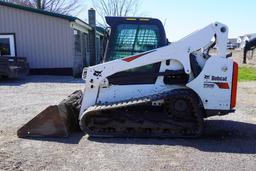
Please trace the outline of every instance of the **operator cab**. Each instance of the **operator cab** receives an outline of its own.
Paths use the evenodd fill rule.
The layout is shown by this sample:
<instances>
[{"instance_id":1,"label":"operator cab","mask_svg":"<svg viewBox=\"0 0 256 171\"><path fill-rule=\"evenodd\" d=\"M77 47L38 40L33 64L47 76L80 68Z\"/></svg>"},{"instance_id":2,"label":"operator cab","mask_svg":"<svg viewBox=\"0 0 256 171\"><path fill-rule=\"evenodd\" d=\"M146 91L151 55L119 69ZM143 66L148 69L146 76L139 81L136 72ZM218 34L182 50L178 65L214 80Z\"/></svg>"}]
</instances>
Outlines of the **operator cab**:
<instances>
[{"instance_id":1,"label":"operator cab","mask_svg":"<svg viewBox=\"0 0 256 171\"><path fill-rule=\"evenodd\" d=\"M168 45L168 43L163 25L158 19L151 18L121 17L106 17L107 24L111 27L111 34L109 35L107 51L106 51L104 59L105 62L114 60L122 58L161 47ZM160 67L160 63L153 64L137 68L114 74L108 78L111 83L117 85L142 84L154 84L157 78Z\"/></svg>"}]
</instances>

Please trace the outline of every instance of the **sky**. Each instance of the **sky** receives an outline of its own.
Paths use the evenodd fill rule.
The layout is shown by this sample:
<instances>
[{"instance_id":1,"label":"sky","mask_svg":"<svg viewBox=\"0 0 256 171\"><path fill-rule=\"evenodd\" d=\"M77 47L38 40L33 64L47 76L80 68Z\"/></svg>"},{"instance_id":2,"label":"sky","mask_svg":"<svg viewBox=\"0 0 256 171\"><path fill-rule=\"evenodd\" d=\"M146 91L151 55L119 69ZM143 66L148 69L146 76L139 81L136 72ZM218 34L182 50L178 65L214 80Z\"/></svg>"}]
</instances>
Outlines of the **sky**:
<instances>
[{"instance_id":1,"label":"sky","mask_svg":"<svg viewBox=\"0 0 256 171\"><path fill-rule=\"evenodd\" d=\"M194 31L216 21L221 22L225 24L229 27L229 37L233 38L249 33L256 33L256 0L141 0L141 2L138 13L139 13L138 17L141 16L151 17L160 19L164 25L168 39L171 41L175 41L180 39ZM85 6L85 10L77 15L82 19L87 19L87 9L94 6L88 0Z\"/></svg>"}]
</instances>

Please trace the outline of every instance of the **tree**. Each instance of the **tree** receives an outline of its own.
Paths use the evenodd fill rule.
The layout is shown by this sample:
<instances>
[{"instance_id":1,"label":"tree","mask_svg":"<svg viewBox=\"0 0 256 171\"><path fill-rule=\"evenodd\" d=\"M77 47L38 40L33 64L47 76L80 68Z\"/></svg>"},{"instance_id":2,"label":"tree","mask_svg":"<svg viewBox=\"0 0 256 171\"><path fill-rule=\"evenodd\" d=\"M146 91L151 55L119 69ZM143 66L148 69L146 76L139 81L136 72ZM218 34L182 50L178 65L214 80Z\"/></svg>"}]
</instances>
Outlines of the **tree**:
<instances>
[{"instance_id":1,"label":"tree","mask_svg":"<svg viewBox=\"0 0 256 171\"><path fill-rule=\"evenodd\" d=\"M53 12L63 14L69 14L74 11L79 9L80 4L81 0L9 0L9 2L25 6L36 8L44 10L51 12Z\"/></svg>"},{"instance_id":2,"label":"tree","mask_svg":"<svg viewBox=\"0 0 256 171\"><path fill-rule=\"evenodd\" d=\"M6 2L14 3L20 5L31 7L33 7L33 2L29 0L10 0Z\"/></svg>"},{"instance_id":3,"label":"tree","mask_svg":"<svg viewBox=\"0 0 256 171\"><path fill-rule=\"evenodd\" d=\"M103 21L106 26L105 20L105 16L135 16L138 12L140 1L141 0L92 0L93 5L95 9Z\"/></svg>"}]
</instances>

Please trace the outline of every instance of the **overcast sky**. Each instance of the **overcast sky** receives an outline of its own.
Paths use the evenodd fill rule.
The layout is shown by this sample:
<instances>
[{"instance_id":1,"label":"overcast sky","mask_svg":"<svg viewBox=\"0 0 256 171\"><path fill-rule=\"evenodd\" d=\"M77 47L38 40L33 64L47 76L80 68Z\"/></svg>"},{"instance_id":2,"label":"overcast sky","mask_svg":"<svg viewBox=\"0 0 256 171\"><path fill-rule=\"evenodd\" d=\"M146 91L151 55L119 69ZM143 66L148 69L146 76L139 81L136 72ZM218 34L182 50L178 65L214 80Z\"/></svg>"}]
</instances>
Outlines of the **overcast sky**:
<instances>
[{"instance_id":1,"label":"overcast sky","mask_svg":"<svg viewBox=\"0 0 256 171\"><path fill-rule=\"evenodd\" d=\"M151 17L160 19L165 25L165 29L168 37L170 41L174 41L179 39L189 34L194 31L203 27L213 22L218 21L223 23L229 26L230 36L228 37L235 37L249 33L256 33L256 0L140 0L142 1L139 9L139 13L143 16ZM84 11L77 16L83 19L87 18L86 12ZM93 6L90 2L91 1L87 1L85 10Z\"/></svg>"}]
</instances>

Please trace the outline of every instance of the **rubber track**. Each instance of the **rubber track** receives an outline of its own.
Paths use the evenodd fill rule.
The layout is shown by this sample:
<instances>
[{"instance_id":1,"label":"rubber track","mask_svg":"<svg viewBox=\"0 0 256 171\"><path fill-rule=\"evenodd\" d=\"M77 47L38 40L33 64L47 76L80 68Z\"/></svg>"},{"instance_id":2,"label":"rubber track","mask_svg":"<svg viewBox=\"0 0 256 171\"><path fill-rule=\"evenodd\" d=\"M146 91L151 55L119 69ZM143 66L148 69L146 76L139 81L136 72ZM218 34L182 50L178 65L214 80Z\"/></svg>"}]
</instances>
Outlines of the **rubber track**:
<instances>
[{"instance_id":1,"label":"rubber track","mask_svg":"<svg viewBox=\"0 0 256 171\"><path fill-rule=\"evenodd\" d=\"M84 116L79 123L81 130L88 134L92 137L156 137L160 138L179 137L189 137L191 138L200 136L202 132L203 128L203 119L199 105L199 101L197 96L192 90L186 89L178 89L159 94L147 96L137 99L132 99L116 103L106 104L98 104L87 109ZM196 125L196 128L192 129L185 129L182 120L178 122L169 118L166 120L157 121L153 118L146 119L145 117L143 121L150 123L154 127L144 128L138 126L132 129L136 130L129 130L131 123L126 126L122 123L119 124L123 126L124 130L120 132L116 131L117 127L112 129L112 126L106 126L106 128L100 131L95 132L90 129L86 123L92 123L91 121L93 117L103 117L112 113L121 111L124 113L118 113L118 120L127 119L126 115L129 115L129 110L127 114L127 108L135 108L139 106L151 106L152 101L163 100L167 100L171 98L178 97L182 97L188 99L192 105L194 110L194 116L195 120L192 124ZM111 120L115 120L117 123L117 119L110 116L108 122L111 122ZM140 112L134 116L139 116L143 114ZM154 116L158 117L157 112ZM132 120L137 120L134 117ZM136 125L139 123L133 123Z\"/></svg>"}]
</instances>

